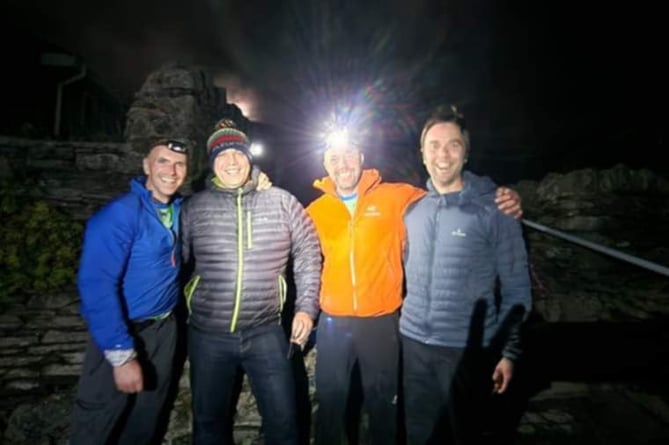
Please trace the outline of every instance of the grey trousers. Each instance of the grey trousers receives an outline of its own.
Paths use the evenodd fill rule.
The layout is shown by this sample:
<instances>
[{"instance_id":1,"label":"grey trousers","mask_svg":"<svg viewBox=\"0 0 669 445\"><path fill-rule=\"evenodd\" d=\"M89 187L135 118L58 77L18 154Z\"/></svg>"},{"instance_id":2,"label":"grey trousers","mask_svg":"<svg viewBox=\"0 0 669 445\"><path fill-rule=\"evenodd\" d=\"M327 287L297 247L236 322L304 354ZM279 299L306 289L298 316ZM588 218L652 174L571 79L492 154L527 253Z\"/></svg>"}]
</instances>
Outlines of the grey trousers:
<instances>
[{"instance_id":1,"label":"grey trousers","mask_svg":"<svg viewBox=\"0 0 669 445\"><path fill-rule=\"evenodd\" d=\"M165 412L165 406L172 380L177 331L174 316L136 328L135 343L143 373L144 383L144 390L137 394L125 394L116 389L113 377L113 369L96 345L89 339L71 418L71 445L95 445L118 444L138 445L160 443L160 438L156 437L158 421Z\"/></svg>"}]
</instances>

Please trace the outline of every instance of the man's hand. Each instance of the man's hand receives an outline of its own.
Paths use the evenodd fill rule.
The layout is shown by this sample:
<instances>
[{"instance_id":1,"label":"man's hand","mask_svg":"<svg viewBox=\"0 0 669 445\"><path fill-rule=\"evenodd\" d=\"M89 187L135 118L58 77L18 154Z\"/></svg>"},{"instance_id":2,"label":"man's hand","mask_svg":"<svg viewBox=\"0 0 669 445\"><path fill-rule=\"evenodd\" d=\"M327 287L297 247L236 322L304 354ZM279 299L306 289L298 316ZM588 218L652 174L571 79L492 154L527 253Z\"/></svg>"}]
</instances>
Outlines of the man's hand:
<instances>
[{"instance_id":1,"label":"man's hand","mask_svg":"<svg viewBox=\"0 0 669 445\"><path fill-rule=\"evenodd\" d=\"M113 368L114 381L118 390L125 393L137 393L143 390L143 376L141 367L138 360L134 359L120 366Z\"/></svg>"},{"instance_id":2,"label":"man's hand","mask_svg":"<svg viewBox=\"0 0 669 445\"><path fill-rule=\"evenodd\" d=\"M303 312L297 312L294 316L292 323L292 328L290 341L303 346L307 341L313 327L313 321L307 313Z\"/></svg>"},{"instance_id":3,"label":"man's hand","mask_svg":"<svg viewBox=\"0 0 669 445\"><path fill-rule=\"evenodd\" d=\"M521 199L518 193L511 189L504 187L499 187L496 191L495 201L500 211L517 219L522 217Z\"/></svg>"},{"instance_id":4,"label":"man's hand","mask_svg":"<svg viewBox=\"0 0 669 445\"><path fill-rule=\"evenodd\" d=\"M258 184L256 188L258 191L262 191L267 190L272 187L272 183L268 176L263 172L261 171L258 176Z\"/></svg>"},{"instance_id":5,"label":"man's hand","mask_svg":"<svg viewBox=\"0 0 669 445\"><path fill-rule=\"evenodd\" d=\"M506 390L512 377L514 365L512 361L506 358L502 358L497 365L494 371L492 376L493 384L493 393L500 394L504 393Z\"/></svg>"}]
</instances>

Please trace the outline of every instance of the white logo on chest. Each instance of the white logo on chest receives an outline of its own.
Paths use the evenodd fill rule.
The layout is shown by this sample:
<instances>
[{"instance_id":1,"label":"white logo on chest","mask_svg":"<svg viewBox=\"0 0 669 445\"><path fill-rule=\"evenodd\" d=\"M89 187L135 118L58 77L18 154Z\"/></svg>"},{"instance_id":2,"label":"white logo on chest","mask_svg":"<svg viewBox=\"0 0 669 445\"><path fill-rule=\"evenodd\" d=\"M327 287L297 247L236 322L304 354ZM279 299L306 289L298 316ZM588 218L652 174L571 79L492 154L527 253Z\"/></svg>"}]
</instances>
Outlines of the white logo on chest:
<instances>
[{"instance_id":1,"label":"white logo on chest","mask_svg":"<svg viewBox=\"0 0 669 445\"><path fill-rule=\"evenodd\" d=\"M460 237L465 237L467 236L465 232L464 232L459 228L457 228L457 229L451 232L452 237L453 236Z\"/></svg>"},{"instance_id":2,"label":"white logo on chest","mask_svg":"<svg viewBox=\"0 0 669 445\"><path fill-rule=\"evenodd\" d=\"M372 216L374 217L381 216L381 212L379 211L375 205L371 205L367 207L364 212L364 216Z\"/></svg>"}]
</instances>

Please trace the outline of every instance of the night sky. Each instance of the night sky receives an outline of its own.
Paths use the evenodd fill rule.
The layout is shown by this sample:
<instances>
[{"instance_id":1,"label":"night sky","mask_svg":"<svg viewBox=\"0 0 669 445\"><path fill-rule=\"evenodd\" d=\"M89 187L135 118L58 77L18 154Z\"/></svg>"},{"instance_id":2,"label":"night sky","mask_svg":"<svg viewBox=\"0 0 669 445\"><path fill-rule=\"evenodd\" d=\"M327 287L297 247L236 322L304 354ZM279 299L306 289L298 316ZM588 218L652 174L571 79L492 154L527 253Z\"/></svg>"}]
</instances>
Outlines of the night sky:
<instances>
[{"instance_id":1,"label":"night sky","mask_svg":"<svg viewBox=\"0 0 669 445\"><path fill-rule=\"evenodd\" d=\"M128 102L150 72L170 61L206 66L215 74L216 83L227 88L229 101L238 104L248 117L296 135L313 134L331 110L350 111L366 126L377 150L372 159L381 159L386 149L394 162L416 165L417 132L427 112L437 103L456 103L464 113L473 137L472 168L501 182L540 178L548 172L587 167L609 167L622 162L634 167L648 167L665 175L669 170L659 159L667 148L666 133L666 34L658 7L637 2L614 8L609 2L558 2L470 0L445 1L279 0L119 0L103 2L95 0L3 0L1 7L5 53L15 54L22 38L32 36L80 55L106 86ZM6 61L4 69L21 69L14 60Z\"/></svg>"}]
</instances>

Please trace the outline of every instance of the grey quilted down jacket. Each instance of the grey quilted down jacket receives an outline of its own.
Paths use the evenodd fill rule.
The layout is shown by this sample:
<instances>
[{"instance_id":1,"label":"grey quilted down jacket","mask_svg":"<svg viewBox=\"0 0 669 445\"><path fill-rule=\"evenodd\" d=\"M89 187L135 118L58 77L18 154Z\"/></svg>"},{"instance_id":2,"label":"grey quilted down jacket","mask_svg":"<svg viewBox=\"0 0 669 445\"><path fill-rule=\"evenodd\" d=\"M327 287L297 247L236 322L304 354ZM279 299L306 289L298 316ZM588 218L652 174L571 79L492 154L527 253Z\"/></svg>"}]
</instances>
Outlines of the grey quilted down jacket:
<instances>
[{"instance_id":1,"label":"grey quilted down jacket","mask_svg":"<svg viewBox=\"0 0 669 445\"><path fill-rule=\"evenodd\" d=\"M494 202L495 185L489 179L464 172L464 188L460 193L439 194L428 180L428 194L406 212L407 244L405 255L405 272L407 291L402 310L400 330L403 335L425 344L453 347L493 347L500 350L504 356L512 360L519 357L521 350L519 325L531 309L531 291L527 255L520 222L501 213ZM497 279L499 283L499 296L495 296Z\"/></svg>"},{"instance_id":2,"label":"grey quilted down jacket","mask_svg":"<svg viewBox=\"0 0 669 445\"><path fill-rule=\"evenodd\" d=\"M259 192L255 190L255 182L238 189L223 189L208 180L207 189L192 196L183 206L181 216L183 260L193 268L193 275L186 288L186 296L190 314L190 322L193 327L210 332L231 332L279 321L286 295L286 268L291 256L297 295L294 310L306 312L313 318L317 317L321 267L321 254L319 242L313 223L298 200L285 190L275 187Z\"/></svg>"}]
</instances>

